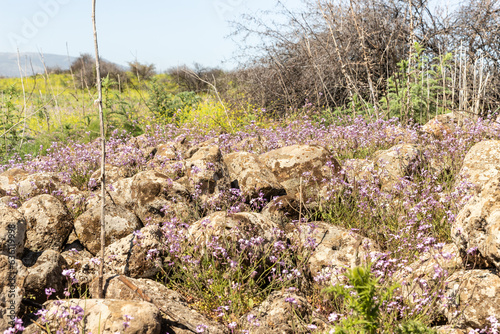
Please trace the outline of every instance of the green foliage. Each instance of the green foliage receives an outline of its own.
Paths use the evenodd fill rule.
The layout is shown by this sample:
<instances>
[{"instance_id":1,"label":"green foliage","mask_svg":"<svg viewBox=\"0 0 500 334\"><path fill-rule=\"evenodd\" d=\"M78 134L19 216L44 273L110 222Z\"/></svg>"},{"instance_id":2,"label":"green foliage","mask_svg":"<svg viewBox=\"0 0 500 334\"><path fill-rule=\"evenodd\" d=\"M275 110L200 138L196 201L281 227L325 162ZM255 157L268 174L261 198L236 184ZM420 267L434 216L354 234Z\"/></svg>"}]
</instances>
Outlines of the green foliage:
<instances>
[{"instance_id":1,"label":"green foliage","mask_svg":"<svg viewBox=\"0 0 500 334\"><path fill-rule=\"evenodd\" d=\"M339 284L325 288L325 292L331 294L336 298L342 299L347 316L340 320L339 324L335 328L335 333L347 334L362 333L374 334L379 333L436 333L420 322L412 320L401 324L397 323L398 318L385 310L386 305L391 302L396 289L400 288L398 283L387 286L380 284L380 280L372 273L370 263L366 266L353 268L347 271L345 275L348 280L348 285Z\"/></svg>"},{"instance_id":2,"label":"green foliage","mask_svg":"<svg viewBox=\"0 0 500 334\"><path fill-rule=\"evenodd\" d=\"M196 107L201 101L201 97L193 92L181 92L177 94L173 94L167 90L167 88L155 79L153 79L149 88L149 98L147 102L148 107L159 120L166 122L171 122L180 123L185 118L184 114L189 112Z\"/></svg>"},{"instance_id":3,"label":"green foliage","mask_svg":"<svg viewBox=\"0 0 500 334\"><path fill-rule=\"evenodd\" d=\"M134 114L134 110L130 103L123 99L119 92L111 89L114 85L118 84L108 76L102 80L103 96L103 110L106 128L105 131L107 136L109 133L109 129L122 129L135 136L142 134L142 130L132 118L132 114ZM98 124L98 118L95 122Z\"/></svg>"},{"instance_id":4,"label":"green foliage","mask_svg":"<svg viewBox=\"0 0 500 334\"><path fill-rule=\"evenodd\" d=\"M16 100L20 95L20 93L13 84L6 89L0 91L1 96L0 105L0 128L1 138L0 153L3 158L1 162L5 162L14 151L16 146L21 138L21 134L18 129L19 124L22 119L21 111L18 108L16 104Z\"/></svg>"},{"instance_id":5,"label":"green foliage","mask_svg":"<svg viewBox=\"0 0 500 334\"><path fill-rule=\"evenodd\" d=\"M414 45L415 51L412 55L410 61L405 59L398 63L399 71L390 77L387 82L387 89L386 96L380 100L381 111L386 113L388 117L398 117L405 120L413 119L413 121L423 123L437 114L444 113L447 108L451 106L452 101L445 98L450 92L446 84L450 79L446 76L446 72L450 67L450 62L453 54L449 53L436 59L426 55L423 47L416 43Z\"/></svg>"}]
</instances>

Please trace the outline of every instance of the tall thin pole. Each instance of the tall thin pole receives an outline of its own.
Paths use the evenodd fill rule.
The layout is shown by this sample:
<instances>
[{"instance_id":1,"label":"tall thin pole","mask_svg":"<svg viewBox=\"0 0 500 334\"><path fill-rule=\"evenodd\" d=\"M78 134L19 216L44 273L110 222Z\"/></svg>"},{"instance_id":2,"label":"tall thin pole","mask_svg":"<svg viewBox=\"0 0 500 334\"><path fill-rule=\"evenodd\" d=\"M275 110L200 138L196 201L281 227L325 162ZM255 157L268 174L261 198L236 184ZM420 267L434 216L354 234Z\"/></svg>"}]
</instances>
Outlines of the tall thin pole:
<instances>
[{"instance_id":1,"label":"tall thin pole","mask_svg":"<svg viewBox=\"0 0 500 334\"><path fill-rule=\"evenodd\" d=\"M99 110L101 145L101 197L101 232L100 236L101 250L101 258L99 270L99 279L98 284L99 298L104 298L103 285L104 258L105 244L105 159L106 155L105 144L104 121L102 103L102 87L100 73L100 65L98 47L97 33L95 15L96 0L92 0L92 13L93 31L95 51L96 69L96 74L98 98L95 102L98 106Z\"/></svg>"}]
</instances>

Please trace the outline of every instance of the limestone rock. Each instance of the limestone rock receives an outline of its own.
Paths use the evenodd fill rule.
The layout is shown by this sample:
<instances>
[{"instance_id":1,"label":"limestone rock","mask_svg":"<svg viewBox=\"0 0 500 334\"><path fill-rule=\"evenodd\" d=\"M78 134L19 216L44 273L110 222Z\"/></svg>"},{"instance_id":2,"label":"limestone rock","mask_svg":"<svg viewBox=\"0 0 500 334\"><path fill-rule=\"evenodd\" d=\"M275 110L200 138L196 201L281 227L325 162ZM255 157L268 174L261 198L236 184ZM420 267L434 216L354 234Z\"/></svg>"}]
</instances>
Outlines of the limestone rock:
<instances>
[{"instance_id":1,"label":"limestone rock","mask_svg":"<svg viewBox=\"0 0 500 334\"><path fill-rule=\"evenodd\" d=\"M274 239L273 231L277 228L277 225L260 214L253 212L242 212L233 214L229 214L225 212L216 212L194 223L189 227L188 234L193 237L196 242L204 241L207 242L211 241L213 236L218 236L223 237L228 240L232 240L237 241L243 235L248 238L253 237L261 237L266 240L270 240Z\"/></svg>"},{"instance_id":2,"label":"limestone rock","mask_svg":"<svg viewBox=\"0 0 500 334\"><path fill-rule=\"evenodd\" d=\"M44 304L44 308L48 310L47 315L48 325L52 334L59 330L65 333L70 329L62 316L63 312L68 312L76 318L77 314L83 316L85 320L78 323L77 326L83 326L83 333L89 333L114 334L118 332L125 334L161 334L161 315L159 310L152 304L142 301L129 301L109 299L68 299L70 300L49 301ZM36 333L40 329L33 324L27 327L23 333L32 334ZM124 330L125 315L134 318L129 321L129 327Z\"/></svg>"},{"instance_id":3,"label":"limestone rock","mask_svg":"<svg viewBox=\"0 0 500 334\"><path fill-rule=\"evenodd\" d=\"M25 285L26 294L35 297L35 301L39 303L44 303L47 299L45 292L45 288L54 288L56 291L55 295L59 296L60 298L64 298L63 292L66 285L66 278L62 275L62 271L67 268L68 264L64 258L59 252L52 250L45 250L38 258L33 266L27 269L28 274L26 278Z\"/></svg>"},{"instance_id":4,"label":"limestone rock","mask_svg":"<svg viewBox=\"0 0 500 334\"><path fill-rule=\"evenodd\" d=\"M313 308L304 296L291 292L285 292L275 291L270 294L267 299L240 319L243 328L248 330L252 333L258 334L277 333L284 333L288 334L299 333L308 333L311 331L305 326L308 324L313 324L320 328L325 329L326 325L323 321L316 317L313 312Z\"/></svg>"},{"instance_id":5,"label":"limestone rock","mask_svg":"<svg viewBox=\"0 0 500 334\"><path fill-rule=\"evenodd\" d=\"M74 269L74 276L77 281L79 285L85 285L90 283L93 279L97 277L98 273L98 264L91 261L93 255L84 249L79 249L73 248L68 250L61 253L62 258L63 257L67 264L68 269Z\"/></svg>"},{"instance_id":6,"label":"limestone rock","mask_svg":"<svg viewBox=\"0 0 500 334\"><path fill-rule=\"evenodd\" d=\"M158 145L156 149L156 153L154 157L155 162L161 162L173 160L177 160L178 155L177 152L176 147L176 143L174 142L169 142L162 144Z\"/></svg>"},{"instance_id":7,"label":"limestone rock","mask_svg":"<svg viewBox=\"0 0 500 334\"><path fill-rule=\"evenodd\" d=\"M142 229L142 224L135 214L124 207L120 205L116 205L111 202L107 202L105 209L105 225L106 233L105 246L119 240L136 230ZM92 254L96 255L100 251L101 209L100 205L96 205L81 215L75 220L74 227L79 240Z\"/></svg>"},{"instance_id":8,"label":"limestone rock","mask_svg":"<svg viewBox=\"0 0 500 334\"><path fill-rule=\"evenodd\" d=\"M219 147L215 145L197 147L197 149L193 154L190 149L186 154L189 158L184 161L185 167L185 175L177 181L185 186L191 193L198 192L204 195L213 194L230 188L229 174L226 166L223 161L221 151Z\"/></svg>"},{"instance_id":9,"label":"limestone rock","mask_svg":"<svg viewBox=\"0 0 500 334\"><path fill-rule=\"evenodd\" d=\"M460 329L453 327L455 326L448 325L444 325L446 326L440 326L432 328L437 331L438 334L467 334L467 331Z\"/></svg>"},{"instance_id":10,"label":"limestone rock","mask_svg":"<svg viewBox=\"0 0 500 334\"><path fill-rule=\"evenodd\" d=\"M298 221L301 213L303 218L306 211L306 206L300 200L295 197L289 195L285 195L273 199L266 205L262 211L262 214L267 218L280 226L281 229L285 230L285 232L291 232L287 230L292 227L289 225L294 221Z\"/></svg>"},{"instance_id":11,"label":"limestone rock","mask_svg":"<svg viewBox=\"0 0 500 334\"><path fill-rule=\"evenodd\" d=\"M378 186L381 181L375 178L378 174L375 168L374 162L370 160L366 159L347 159L343 162L342 166L346 174L348 183L350 184L354 184L363 180L363 182L376 182Z\"/></svg>"},{"instance_id":12,"label":"limestone rock","mask_svg":"<svg viewBox=\"0 0 500 334\"><path fill-rule=\"evenodd\" d=\"M154 277L160 270L162 264L160 259L150 259L148 256L148 251L154 249L160 250L162 247L162 233L158 225L150 225L143 228L137 233L133 233L117 241L106 247L105 254L107 273L126 275L135 278L145 278Z\"/></svg>"},{"instance_id":13,"label":"limestone rock","mask_svg":"<svg viewBox=\"0 0 500 334\"><path fill-rule=\"evenodd\" d=\"M476 247L480 256L488 261L489 264L493 265L497 268L500 268L500 240L498 236L500 232L500 175L486 184L480 193L474 196L459 213L452 227L451 233L453 240L461 251L463 257L468 256L472 260L474 254L470 252ZM484 262L479 259L479 263Z\"/></svg>"},{"instance_id":14,"label":"limestone rock","mask_svg":"<svg viewBox=\"0 0 500 334\"><path fill-rule=\"evenodd\" d=\"M18 314L23 296L24 296L24 283L26 276L26 270L21 261L14 258L3 255L0 255L0 332L2 332L13 325L10 324Z\"/></svg>"},{"instance_id":15,"label":"limestone rock","mask_svg":"<svg viewBox=\"0 0 500 334\"><path fill-rule=\"evenodd\" d=\"M457 129L463 118L463 116L454 112L438 115L430 120L422 127L422 131L432 135L438 139L442 139L451 134Z\"/></svg>"},{"instance_id":16,"label":"limestone rock","mask_svg":"<svg viewBox=\"0 0 500 334\"><path fill-rule=\"evenodd\" d=\"M17 183L23 180L29 175L28 172L18 168L12 168L1 173L0 174L0 196L4 196L9 194L17 189Z\"/></svg>"},{"instance_id":17,"label":"limestone rock","mask_svg":"<svg viewBox=\"0 0 500 334\"><path fill-rule=\"evenodd\" d=\"M491 323L486 319L494 314L497 318L500 314L500 278L497 272L493 271L476 269L466 271L462 270L458 271L446 280L446 288L445 293L448 298L447 302L443 305L444 311L449 323L459 328L465 329L468 328L483 328Z\"/></svg>"},{"instance_id":18,"label":"limestone rock","mask_svg":"<svg viewBox=\"0 0 500 334\"><path fill-rule=\"evenodd\" d=\"M72 218L69 212L63 204L56 198L50 195L44 194L32 198L24 203L19 210L25 216L27 223L27 227L25 248L34 251L43 251L49 249L60 250L70 234L73 227Z\"/></svg>"},{"instance_id":19,"label":"limestone rock","mask_svg":"<svg viewBox=\"0 0 500 334\"><path fill-rule=\"evenodd\" d=\"M203 324L208 326L208 333L224 333L228 332L224 327L219 324L208 319L194 310L190 309L184 298L177 292L166 287L162 284L153 280L147 279L140 279L126 278L126 280L134 286L140 289L147 297L151 298L152 302L163 310L174 316L175 320L169 316L164 319L167 328L162 328L162 333L166 332L178 334L187 334L192 333L187 327L195 328L199 325ZM104 293L106 299L113 299L139 301L143 299L129 287L117 276L109 276L105 276ZM89 288L91 296L98 296L98 281L93 281Z\"/></svg>"},{"instance_id":20,"label":"limestone rock","mask_svg":"<svg viewBox=\"0 0 500 334\"><path fill-rule=\"evenodd\" d=\"M315 240L316 246L310 257L309 262L311 273L315 275L322 272L323 268L327 268L327 270L341 268L350 268L361 265L366 262L370 254L375 254L381 250L373 240L364 237L346 229L323 222L312 222L309 226L305 227L301 234L302 242L308 244L306 239L311 238Z\"/></svg>"},{"instance_id":21,"label":"limestone rock","mask_svg":"<svg viewBox=\"0 0 500 334\"><path fill-rule=\"evenodd\" d=\"M261 154L265 152L265 146L261 138L259 137L248 137L235 144L233 147L235 151L242 151L257 154Z\"/></svg>"},{"instance_id":22,"label":"limestone rock","mask_svg":"<svg viewBox=\"0 0 500 334\"><path fill-rule=\"evenodd\" d=\"M26 220L19 211L8 207L0 207L0 254L7 255L12 255L15 257L20 257L24 251L27 225Z\"/></svg>"},{"instance_id":23,"label":"limestone rock","mask_svg":"<svg viewBox=\"0 0 500 334\"><path fill-rule=\"evenodd\" d=\"M228 168L229 175L233 188L238 188L249 198L258 198L261 191L264 195L263 197L269 200L276 196L286 195L286 192L283 187L278 181L270 169L259 161L257 155L246 152L235 152L224 156L224 162Z\"/></svg>"},{"instance_id":24,"label":"limestone rock","mask_svg":"<svg viewBox=\"0 0 500 334\"><path fill-rule=\"evenodd\" d=\"M156 171L151 170L137 173L133 178L122 179L113 184L114 191L109 192L116 204L121 205L134 212L145 225L147 222L160 223L173 217L177 217L181 219L189 214L193 210L189 201L189 193L187 189L177 182L173 181L165 175Z\"/></svg>"},{"instance_id":25,"label":"limestone rock","mask_svg":"<svg viewBox=\"0 0 500 334\"><path fill-rule=\"evenodd\" d=\"M281 183L285 189L287 194L293 196L298 196L302 179L302 187L304 197L315 197L324 179L329 179L340 171L340 165L325 148L317 146L301 145L293 145L270 151L259 156L259 160L273 172L279 183ZM327 166L331 163L331 167Z\"/></svg>"},{"instance_id":26,"label":"limestone rock","mask_svg":"<svg viewBox=\"0 0 500 334\"><path fill-rule=\"evenodd\" d=\"M106 171L105 178L107 184L112 184L120 179L125 178L132 177L134 174L132 170L123 166L115 166L110 164L106 164ZM95 171L91 175L89 184L89 188L94 191L100 189L101 181L101 172L100 168Z\"/></svg>"},{"instance_id":27,"label":"limestone rock","mask_svg":"<svg viewBox=\"0 0 500 334\"><path fill-rule=\"evenodd\" d=\"M476 144L469 150L464 159L462 167L457 178L458 182L464 181L465 180L474 184L476 188L474 193L479 193L486 184L491 179L500 177L500 140L489 140L485 141L482 141Z\"/></svg>"},{"instance_id":28,"label":"limestone rock","mask_svg":"<svg viewBox=\"0 0 500 334\"><path fill-rule=\"evenodd\" d=\"M422 153L417 145L409 144L400 144L389 148L391 149L375 152L373 159L376 167L381 169L384 171L381 175L382 189L388 191L392 190L395 183L397 183L400 178L413 175L418 172L422 168L424 163Z\"/></svg>"}]
</instances>

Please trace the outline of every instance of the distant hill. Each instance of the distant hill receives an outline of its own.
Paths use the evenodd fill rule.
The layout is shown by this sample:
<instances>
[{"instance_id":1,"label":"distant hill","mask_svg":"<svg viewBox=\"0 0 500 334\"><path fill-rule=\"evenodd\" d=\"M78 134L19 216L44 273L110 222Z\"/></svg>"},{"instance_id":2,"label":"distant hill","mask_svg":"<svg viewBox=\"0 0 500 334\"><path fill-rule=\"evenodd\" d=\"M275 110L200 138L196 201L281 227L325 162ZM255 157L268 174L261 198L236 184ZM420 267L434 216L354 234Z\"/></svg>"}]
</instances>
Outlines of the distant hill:
<instances>
[{"instance_id":1,"label":"distant hill","mask_svg":"<svg viewBox=\"0 0 500 334\"><path fill-rule=\"evenodd\" d=\"M46 67L51 68L58 67L64 70L69 68L70 65L77 57L70 57L62 55L50 54L43 54L43 63L40 54L36 53L20 53L20 64L23 72L23 76L27 76L40 73L44 73L44 68L43 64L44 62ZM0 52L0 77L20 77L18 62L18 57L17 53L6 53Z\"/></svg>"},{"instance_id":2,"label":"distant hill","mask_svg":"<svg viewBox=\"0 0 500 334\"><path fill-rule=\"evenodd\" d=\"M44 63L47 68L59 68L66 71L77 57L69 57L65 55L47 54L43 54L43 63L40 54L27 52L20 54L20 63L24 77L40 73L44 73ZM20 77L18 62L18 57L17 53L10 53L0 52L0 77ZM126 70L126 67L118 64L116 64L121 70Z\"/></svg>"}]
</instances>

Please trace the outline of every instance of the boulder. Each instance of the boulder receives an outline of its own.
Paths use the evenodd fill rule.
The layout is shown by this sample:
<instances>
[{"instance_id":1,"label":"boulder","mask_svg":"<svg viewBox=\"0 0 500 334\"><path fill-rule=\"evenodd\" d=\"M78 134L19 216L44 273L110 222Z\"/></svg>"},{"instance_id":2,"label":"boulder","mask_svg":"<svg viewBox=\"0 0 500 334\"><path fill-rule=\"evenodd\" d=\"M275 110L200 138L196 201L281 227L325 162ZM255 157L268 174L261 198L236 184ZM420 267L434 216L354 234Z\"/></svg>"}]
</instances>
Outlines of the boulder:
<instances>
[{"instance_id":1,"label":"boulder","mask_svg":"<svg viewBox=\"0 0 500 334\"><path fill-rule=\"evenodd\" d=\"M440 249L432 248L427 252L420 254L417 260L400 270L394 273L393 278L395 281L401 284L401 292L403 297L413 301L417 295L420 298L430 291L440 290L442 285L445 280L454 273L464 268L459 251L455 244L451 243L445 245Z\"/></svg>"},{"instance_id":2,"label":"boulder","mask_svg":"<svg viewBox=\"0 0 500 334\"><path fill-rule=\"evenodd\" d=\"M105 251L106 269L107 273L123 275L129 276L135 278L148 278L153 277L159 272L162 265L161 258L151 259L148 256L148 251L155 249L162 250L162 232L158 225L150 225L117 241L106 247Z\"/></svg>"},{"instance_id":3,"label":"boulder","mask_svg":"<svg viewBox=\"0 0 500 334\"><path fill-rule=\"evenodd\" d=\"M188 235L194 238L194 242L198 243L201 241L210 242L214 236L223 237L227 240L237 241L243 236L247 238L256 237L261 237L268 241L274 239L273 232L277 229L277 225L266 218L261 214L253 212L243 212L232 214L225 212L216 212L192 224L188 230Z\"/></svg>"},{"instance_id":4,"label":"boulder","mask_svg":"<svg viewBox=\"0 0 500 334\"><path fill-rule=\"evenodd\" d=\"M187 189L182 185L177 182L173 181L165 175L159 172L152 170L137 173L133 178L122 179L112 185L114 190L109 192L116 204L124 207L134 212L144 224L149 222L160 223L171 218L176 217L180 219L190 215L194 210L190 203L190 195Z\"/></svg>"},{"instance_id":5,"label":"boulder","mask_svg":"<svg viewBox=\"0 0 500 334\"><path fill-rule=\"evenodd\" d=\"M274 174L269 168L259 161L258 156L254 154L246 152L235 152L224 156L223 160L228 168L232 188L239 188L246 197L251 198L259 198L261 191L264 198L269 200L276 196L286 195L286 192L282 185L278 182Z\"/></svg>"},{"instance_id":6,"label":"boulder","mask_svg":"<svg viewBox=\"0 0 500 334\"><path fill-rule=\"evenodd\" d=\"M132 177L134 174L133 170L124 166L115 166L110 164L106 164L105 177L107 184L112 184L120 179L125 178ZM101 172L100 168L93 172L90 178L89 185L90 190L94 191L100 188L101 182Z\"/></svg>"},{"instance_id":7,"label":"boulder","mask_svg":"<svg viewBox=\"0 0 500 334\"><path fill-rule=\"evenodd\" d=\"M453 240L456 244L461 252L463 258L468 257L470 262L474 261L478 263L483 263L485 258L486 262L483 267L492 265L500 269L500 240L498 236L500 233L500 175L488 182L483 188L481 192L473 197L458 214L455 221L452 226L451 233ZM474 259L476 253L480 258ZM472 251L477 248L477 252Z\"/></svg>"},{"instance_id":8,"label":"boulder","mask_svg":"<svg viewBox=\"0 0 500 334\"><path fill-rule=\"evenodd\" d=\"M142 224L135 214L124 207L120 205L116 205L112 202L108 202L105 207L105 247L116 241L143 227ZM100 205L96 205L79 216L74 223L75 231L79 241L84 245L89 252L95 255L100 251L101 211Z\"/></svg>"},{"instance_id":9,"label":"boulder","mask_svg":"<svg viewBox=\"0 0 500 334\"><path fill-rule=\"evenodd\" d=\"M166 161L177 160L178 154L176 148L176 142L168 142L158 145L156 148L156 153L154 157L154 161L160 163Z\"/></svg>"},{"instance_id":10,"label":"boulder","mask_svg":"<svg viewBox=\"0 0 500 334\"><path fill-rule=\"evenodd\" d=\"M27 227L25 248L34 251L42 251L50 249L56 250L60 250L70 234L73 227L72 218L69 212L62 202L53 196L44 194L32 198L24 203L19 209L26 219L27 223Z\"/></svg>"},{"instance_id":11,"label":"boulder","mask_svg":"<svg viewBox=\"0 0 500 334\"><path fill-rule=\"evenodd\" d=\"M4 197L0 197L0 208L17 208L18 206L17 202L18 202L16 198L12 196L2 196Z\"/></svg>"},{"instance_id":12,"label":"boulder","mask_svg":"<svg viewBox=\"0 0 500 334\"><path fill-rule=\"evenodd\" d=\"M61 253L61 255L67 263L67 269L74 269L74 276L80 286L84 286L89 284L93 280L97 277L99 268L98 262L93 262L93 255L86 250L82 249L73 248L68 250Z\"/></svg>"},{"instance_id":13,"label":"boulder","mask_svg":"<svg viewBox=\"0 0 500 334\"><path fill-rule=\"evenodd\" d=\"M21 261L5 255L0 255L0 332L2 332L13 325L14 318L17 317L20 309L22 299L25 295L24 288L24 284L27 272Z\"/></svg>"},{"instance_id":14,"label":"boulder","mask_svg":"<svg viewBox=\"0 0 500 334\"><path fill-rule=\"evenodd\" d=\"M189 307L188 304L181 294L173 290L169 289L162 284L156 281L148 279L140 279L126 278L109 275L105 277L104 294L106 299L114 299L136 301L142 301L142 296L130 288L138 288L145 298L150 298L152 303L158 306L163 312L164 321L165 325L162 329L162 333L166 333L186 334L193 333L188 328L195 328L202 324L206 325L209 333L224 333L228 332L223 326L207 318ZM89 287L90 294L95 297L98 296L98 282L96 279Z\"/></svg>"},{"instance_id":15,"label":"boulder","mask_svg":"<svg viewBox=\"0 0 500 334\"><path fill-rule=\"evenodd\" d=\"M435 249L433 248L428 252L421 254L418 259L409 265L403 270L396 272L393 276L405 285L408 285L412 280L424 278L429 281L435 281L439 279L445 278L459 270L464 269L463 263L457 246L453 243L450 243L443 246L442 249Z\"/></svg>"},{"instance_id":16,"label":"boulder","mask_svg":"<svg viewBox=\"0 0 500 334\"><path fill-rule=\"evenodd\" d=\"M17 191L22 199L31 198L43 194L47 194L59 197L66 205L70 210L79 210L84 209L84 204L86 201L85 194L75 187L63 182L57 173L52 173L45 172L39 173L32 174L23 179L18 185Z\"/></svg>"},{"instance_id":17,"label":"boulder","mask_svg":"<svg viewBox=\"0 0 500 334\"><path fill-rule=\"evenodd\" d=\"M485 140L487 141L482 141L476 144L469 150L464 159L461 169L457 178L457 182L467 181L472 183L475 187L473 194L479 193L486 184L491 179L500 177L500 140Z\"/></svg>"},{"instance_id":18,"label":"boulder","mask_svg":"<svg viewBox=\"0 0 500 334\"><path fill-rule=\"evenodd\" d=\"M305 213L307 209L305 205L300 200L293 196L285 195L273 199L266 205L262 211L263 216L275 223L282 229L286 232L291 232L294 228L292 223L299 220L299 217L303 218ZM302 217L299 215L302 214Z\"/></svg>"},{"instance_id":19,"label":"boulder","mask_svg":"<svg viewBox=\"0 0 500 334\"><path fill-rule=\"evenodd\" d=\"M287 194L293 196L298 196L302 186L303 197L308 198L315 198L325 179L330 179L333 175L337 175L341 170L340 165L331 155L329 151L322 147L305 145L294 145L276 149L260 155L259 160L273 172L278 182L282 184L285 189Z\"/></svg>"},{"instance_id":20,"label":"boulder","mask_svg":"<svg viewBox=\"0 0 500 334\"><path fill-rule=\"evenodd\" d=\"M23 215L17 210L7 207L0 207L0 254L5 255L11 255L18 258L22 255L25 246L27 223Z\"/></svg>"},{"instance_id":21,"label":"boulder","mask_svg":"<svg viewBox=\"0 0 500 334\"><path fill-rule=\"evenodd\" d=\"M347 178L348 184L354 184L361 181L366 182L375 183L380 187L380 181L378 177L378 173L375 169L375 165L373 161L366 159L347 159L343 161L342 166Z\"/></svg>"},{"instance_id":22,"label":"boulder","mask_svg":"<svg viewBox=\"0 0 500 334\"><path fill-rule=\"evenodd\" d=\"M263 142L260 136L258 137L251 137L245 138L240 141L233 146L234 151L242 151L257 154L261 154L265 152L266 150Z\"/></svg>"},{"instance_id":23,"label":"boulder","mask_svg":"<svg viewBox=\"0 0 500 334\"><path fill-rule=\"evenodd\" d=\"M221 151L219 147L215 145L204 146L196 147L196 150L190 149L185 155L190 157L184 161L185 169L185 175L178 180L177 181L185 186L192 194L195 193L202 195L210 195L230 188L229 174L226 166L223 161Z\"/></svg>"},{"instance_id":24,"label":"boulder","mask_svg":"<svg viewBox=\"0 0 500 334\"><path fill-rule=\"evenodd\" d=\"M387 149L389 150L378 151L374 154L373 159L375 166L383 171L381 174L381 182L382 190L389 191L393 190L394 186L401 178L414 175L420 171L424 165L423 154L417 145L409 144L400 144Z\"/></svg>"},{"instance_id":25,"label":"boulder","mask_svg":"<svg viewBox=\"0 0 500 334\"><path fill-rule=\"evenodd\" d=\"M1 173L0 174L0 197L6 195L13 194L17 188L17 183L21 181L27 177L29 173L21 169L17 168L12 168Z\"/></svg>"},{"instance_id":26,"label":"boulder","mask_svg":"<svg viewBox=\"0 0 500 334\"><path fill-rule=\"evenodd\" d=\"M445 294L447 298L442 307L449 323L461 329L474 328L474 329L483 328L491 324L488 319L491 315L500 316L500 278L496 271L474 269L476 270L461 270L456 272L446 280Z\"/></svg>"},{"instance_id":27,"label":"boulder","mask_svg":"<svg viewBox=\"0 0 500 334\"><path fill-rule=\"evenodd\" d=\"M63 256L59 252L52 250L45 250L38 258L32 267L27 268L27 275L25 283L25 287L26 295L33 297L36 302L41 303L45 302L48 299L45 293L45 289L50 287L56 290L55 295L64 298L63 292L66 285L66 279L61 272L69 266Z\"/></svg>"},{"instance_id":28,"label":"boulder","mask_svg":"<svg viewBox=\"0 0 500 334\"><path fill-rule=\"evenodd\" d=\"M464 116L459 114L460 113L452 112L450 113L438 115L430 120L424 125L422 127L422 131L429 134L434 136L437 139L441 139L445 138L454 132L459 126L462 121Z\"/></svg>"},{"instance_id":29,"label":"boulder","mask_svg":"<svg viewBox=\"0 0 500 334\"><path fill-rule=\"evenodd\" d=\"M432 329L436 331L439 334L465 334L469 333L465 330L456 328L454 326L450 325L445 325L443 326L433 327Z\"/></svg>"},{"instance_id":30,"label":"boulder","mask_svg":"<svg viewBox=\"0 0 500 334\"><path fill-rule=\"evenodd\" d=\"M154 138L149 137L147 134L143 134L136 137L131 138L127 143L127 145L135 147L139 149L146 160L149 160L153 158L156 153L156 149L155 144L153 140Z\"/></svg>"},{"instance_id":31,"label":"boulder","mask_svg":"<svg viewBox=\"0 0 500 334\"><path fill-rule=\"evenodd\" d=\"M379 247L374 241L346 229L323 222L311 222L308 226L303 226L303 230L300 236L304 245L313 250L309 259L309 267L312 274L316 275L321 273L325 270L329 271L337 269L351 268L362 265L367 262L367 258L372 254L374 255L380 251Z\"/></svg>"},{"instance_id":32,"label":"boulder","mask_svg":"<svg viewBox=\"0 0 500 334\"><path fill-rule=\"evenodd\" d=\"M312 331L305 325L312 324L316 326L320 329L326 330L326 323L317 317L313 311L313 307L309 303L305 297L293 292L288 292L274 291L258 306L253 309L246 315L240 318L241 327L250 331L250 333L260 334L275 333L285 333L289 334L296 333L309 333Z\"/></svg>"},{"instance_id":33,"label":"boulder","mask_svg":"<svg viewBox=\"0 0 500 334\"><path fill-rule=\"evenodd\" d=\"M159 310L152 304L142 301L129 301L109 299L71 299L67 300L52 300L45 303L44 307L47 311L43 319L37 319L44 326L48 326L50 333L58 333L79 332L75 329L83 330L84 333L88 333L113 334L117 333L130 334L157 334L161 333L161 315ZM32 323L23 333L28 334L34 334L39 331L39 327ZM73 319L83 318L86 321L75 321L74 328L66 317ZM124 325L127 320L128 325L126 329ZM63 316L62 313L68 313L67 317ZM126 316L132 317L128 322Z\"/></svg>"}]
</instances>

